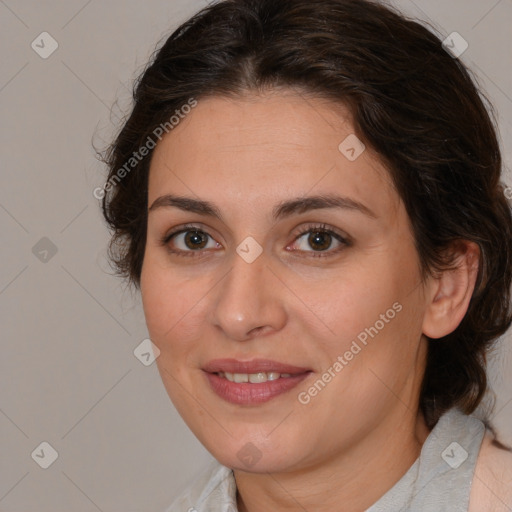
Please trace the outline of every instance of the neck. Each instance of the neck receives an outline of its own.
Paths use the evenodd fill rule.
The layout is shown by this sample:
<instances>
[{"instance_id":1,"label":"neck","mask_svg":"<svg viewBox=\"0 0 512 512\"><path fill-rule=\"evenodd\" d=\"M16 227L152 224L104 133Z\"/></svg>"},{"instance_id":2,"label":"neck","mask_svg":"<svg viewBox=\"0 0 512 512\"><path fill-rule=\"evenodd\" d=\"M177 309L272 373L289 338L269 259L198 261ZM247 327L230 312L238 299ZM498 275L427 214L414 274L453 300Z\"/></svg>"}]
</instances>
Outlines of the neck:
<instances>
[{"instance_id":1,"label":"neck","mask_svg":"<svg viewBox=\"0 0 512 512\"><path fill-rule=\"evenodd\" d=\"M429 433L422 413L412 414L402 406L384 424L356 446L334 454L320 465L286 473L269 473L257 474L234 470L234 474L237 486L237 503L239 512L261 512L269 510L295 511L312 510L319 512L339 510L342 502L344 512L353 512L365 510L375 503L384 494L404 475L420 454L421 448Z\"/></svg>"}]
</instances>

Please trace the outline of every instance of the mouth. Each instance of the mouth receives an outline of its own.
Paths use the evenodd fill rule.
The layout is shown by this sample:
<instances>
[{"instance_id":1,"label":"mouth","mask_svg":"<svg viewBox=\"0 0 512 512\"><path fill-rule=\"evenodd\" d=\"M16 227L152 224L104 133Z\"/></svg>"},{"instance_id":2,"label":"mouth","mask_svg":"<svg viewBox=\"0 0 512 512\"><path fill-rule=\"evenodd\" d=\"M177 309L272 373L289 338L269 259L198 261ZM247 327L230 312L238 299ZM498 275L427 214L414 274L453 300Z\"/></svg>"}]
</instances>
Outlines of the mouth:
<instances>
[{"instance_id":1,"label":"mouth","mask_svg":"<svg viewBox=\"0 0 512 512\"><path fill-rule=\"evenodd\" d=\"M239 405L255 405L267 402L291 390L311 374L311 370L274 361L261 359L248 361L240 361L232 359L214 360L204 366L203 370L211 388L219 397L228 402Z\"/></svg>"},{"instance_id":2,"label":"mouth","mask_svg":"<svg viewBox=\"0 0 512 512\"><path fill-rule=\"evenodd\" d=\"M273 381L282 378L288 378L293 375L289 373L269 372L245 373L218 372L217 375L226 379L231 382L242 383L251 383L255 384L269 381Z\"/></svg>"}]
</instances>

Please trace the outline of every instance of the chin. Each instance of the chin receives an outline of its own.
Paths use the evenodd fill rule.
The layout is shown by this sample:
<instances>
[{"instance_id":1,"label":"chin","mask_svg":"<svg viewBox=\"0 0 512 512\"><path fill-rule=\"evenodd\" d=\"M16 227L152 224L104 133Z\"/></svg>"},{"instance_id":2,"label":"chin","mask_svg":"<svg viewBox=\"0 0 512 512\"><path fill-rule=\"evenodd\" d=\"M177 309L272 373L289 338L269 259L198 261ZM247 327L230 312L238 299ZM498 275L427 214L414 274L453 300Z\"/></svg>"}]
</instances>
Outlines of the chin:
<instances>
[{"instance_id":1,"label":"chin","mask_svg":"<svg viewBox=\"0 0 512 512\"><path fill-rule=\"evenodd\" d=\"M202 438L199 432L198 438L209 452L222 464L230 468L253 473L268 473L286 471L300 463L299 456L298 445L302 451L304 447L299 437L295 442L293 436L288 435L289 433L283 430L282 436L274 435L267 437L256 433L249 428L229 429L233 437L225 433L222 439L217 436L208 435ZM271 432L273 427L264 431Z\"/></svg>"},{"instance_id":2,"label":"chin","mask_svg":"<svg viewBox=\"0 0 512 512\"><path fill-rule=\"evenodd\" d=\"M254 473L258 474L286 472L296 465L297 461L289 460L289 456L284 453L261 451L249 442L236 452L232 451L228 454L226 453L212 454L220 463L232 469L250 473Z\"/></svg>"}]
</instances>

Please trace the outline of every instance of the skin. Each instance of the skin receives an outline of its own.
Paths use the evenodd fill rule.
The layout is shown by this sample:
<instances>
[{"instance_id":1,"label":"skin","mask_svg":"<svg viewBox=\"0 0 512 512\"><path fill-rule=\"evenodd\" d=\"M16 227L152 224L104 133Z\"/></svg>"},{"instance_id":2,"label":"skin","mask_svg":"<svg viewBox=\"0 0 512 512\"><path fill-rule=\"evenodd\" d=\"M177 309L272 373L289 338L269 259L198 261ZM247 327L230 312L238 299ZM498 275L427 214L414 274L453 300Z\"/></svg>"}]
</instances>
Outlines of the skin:
<instances>
[{"instance_id":1,"label":"skin","mask_svg":"<svg viewBox=\"0 0 512 512\"><path fill-rule=\"evenodd\" d=\"M479 249L469 242L457 246L459 270L423 280L407 213L391 182L387 169L368 147L355 161L349 161L337 147L354 129L349 113L343 106L281 89L259 95L250 94L234 99L215 97L200 100L197 107L157 145L150 166L148 205L167 193L213 202L222 213L222 220L169 206L149 209L148 233L141 278L141 292L148 329L153 343L159 348L158 369L171 400L191 430L219 462L234 469L239 511L292 510L335 510L356 511L368 508L396 483L416 459L429 432L417 407L425 364L427 337L439 338L454 330L465 314L475 284ZM260 405L241 406L228 403L212 391L201 367L215 358L265 358L312 369L310 376L293 390ZM397 301L403 308L306 406L296 399L299 392L308 390L366 328L371 327ZM353 209L316 209L275 221L271 211L279 202L302 196L335 193L362 203L374 213L374 217ZM297 237L311 225L323 224L351 240L347 246L334 239L323 253L308 243L308 234ZM181 234L164 246L159 240L184 224L191 224L211 237L200 251L187 244ZM250 235L262 248L259 258L248 264L235 250ZM262 458L250 468L236 454L250 442ZM185 256L169 252L169 248L187 251Z\"/></svg>"}]
</instances>

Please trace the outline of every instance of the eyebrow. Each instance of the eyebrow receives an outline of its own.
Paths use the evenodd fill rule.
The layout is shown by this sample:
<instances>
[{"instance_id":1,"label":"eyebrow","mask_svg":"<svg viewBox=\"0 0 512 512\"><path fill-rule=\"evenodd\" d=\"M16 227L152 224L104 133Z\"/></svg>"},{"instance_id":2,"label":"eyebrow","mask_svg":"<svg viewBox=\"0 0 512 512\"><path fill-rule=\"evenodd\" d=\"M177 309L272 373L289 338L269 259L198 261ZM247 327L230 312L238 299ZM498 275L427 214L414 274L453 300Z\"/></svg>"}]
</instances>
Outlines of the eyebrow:
<instances>
[{"instance_id":1,"label":"eyebrow","mask_svg":"<svg viewBox=\"0 0 512 512\"><path fill-rule=\"evenodd\" d=\"M274 220L279 220L290 216L294 214L301 214L312 210L338 208L339 209L351 210L360 212L373 219L377 218L377 215L364 204L350 198L336 195L317 195L300 197L278 203L273 209L273 216ZM216 218L223 222L223 218L219 208L210 202L196 199L190 197L178 196L170 194L166 194L157 198L150 207L148 211L154 211L160 208L173 207L186 211Z\"/></svg>"}]
</instances>

